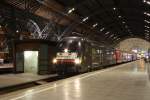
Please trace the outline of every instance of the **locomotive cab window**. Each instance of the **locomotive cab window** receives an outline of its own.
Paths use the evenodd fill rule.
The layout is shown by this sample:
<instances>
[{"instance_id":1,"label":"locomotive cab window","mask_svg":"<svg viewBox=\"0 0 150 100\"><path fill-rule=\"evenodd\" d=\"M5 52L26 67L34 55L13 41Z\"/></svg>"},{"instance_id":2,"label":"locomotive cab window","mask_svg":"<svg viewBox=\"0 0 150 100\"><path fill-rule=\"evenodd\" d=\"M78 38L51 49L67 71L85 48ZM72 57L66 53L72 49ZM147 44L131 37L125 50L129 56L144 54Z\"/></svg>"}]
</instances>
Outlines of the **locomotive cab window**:
<instances>
[{"instance_id":1,"label":"locomotive cab window","mask_svg":"<svg viewBox=\"0 0 150 100\"><path fill-rule=\"evenodd\" d=\"M81 49L81 42L79 41L69 40L71 41L62 41L59 45L59 47L61 50L62 51L66 49L68 49L68 52L78 52L79 53Z\"/></svg>"}]
</instances>

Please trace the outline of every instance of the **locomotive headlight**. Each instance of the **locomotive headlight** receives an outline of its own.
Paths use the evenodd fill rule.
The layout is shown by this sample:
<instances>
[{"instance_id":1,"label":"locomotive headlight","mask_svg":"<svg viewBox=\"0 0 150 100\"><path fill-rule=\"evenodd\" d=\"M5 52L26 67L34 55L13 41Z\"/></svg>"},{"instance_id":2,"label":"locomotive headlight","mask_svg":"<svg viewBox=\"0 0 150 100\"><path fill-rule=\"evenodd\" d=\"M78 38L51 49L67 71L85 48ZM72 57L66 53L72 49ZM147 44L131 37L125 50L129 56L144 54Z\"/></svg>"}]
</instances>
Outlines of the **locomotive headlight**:
<instances>
[{"instance_id":1,"label":"locomotive headlight","mask_svg":"<svg viewBox=\"0 0 150 100\"><path fill-rule=\"evenodd\" d=\"M57 63L57 59L55 57L53 60L53 64L56 64Z\"/></svg>"},{"instance_id":2,"label":"locomotive headlight","mask_svg":"<svg viewBox=\"0 0 150 100\"><path fill-rule=\"evenodd\" d=\"M146 59L150 58L148 57L150 56L146 56Z\"/></svg>"},{"instance_id":3,"label":"locomotive headlight","mask_svg":"<svg viewBox=\"0 0 150 100\"><path fill-rule=\"evenodd\" d=\"M63 52L68 53L68 49L67 48L63 50L65 51Z\"/></svg>"},{"instance_id":4,"label":"locomotive headlight","mask_svg":"<svg viewBox=\"0 0 150 100\"><path fill-rule=\"evenodd\" d=\"M81 60L78 58L76 59L75 60L75 64L81 64Z\"/></svg>"}]
</instances>

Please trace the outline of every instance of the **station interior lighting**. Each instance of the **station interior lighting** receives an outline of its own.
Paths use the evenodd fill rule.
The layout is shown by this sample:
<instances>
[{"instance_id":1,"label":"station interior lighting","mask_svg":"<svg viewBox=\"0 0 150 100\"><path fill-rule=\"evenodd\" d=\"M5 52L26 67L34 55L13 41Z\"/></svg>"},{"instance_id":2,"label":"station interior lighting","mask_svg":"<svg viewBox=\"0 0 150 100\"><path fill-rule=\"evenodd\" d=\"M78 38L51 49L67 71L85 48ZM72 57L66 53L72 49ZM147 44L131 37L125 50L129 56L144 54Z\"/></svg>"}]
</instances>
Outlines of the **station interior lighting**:
<instances>
[{"instance_id":1,"label":"station interior lighting","mask_svg":"<svg viewBox=\"0 0 150 100\"><path fill-rule=\"evenodd\" d=\"M98 24L99 23L95 23L93 26L93 28L97 26Z\"/></svg>"},{"instance_id":2,"label":"station interior lighting","mask_svg":"<svg viewBox=\"0 0 150 100\"><path fill-rule=\"evenodd\" d=\"M149 31L147 30L144 31L149 33Z\"/></svg>"},{"instance_id":3,"label":"station interior lighting","mask_svg":"<svg viewBox=\"0 0 150 100\"><path fill-rule=\"evenodd\" d=\"M117 37L114 37L115 40Z\"/></svg>"},{"instance_id":4,"label":"station interior lighting","mask_svg":"<svg viewBox=\"0 0 150 100\"><path fill-rule=\"evenodd\" d=\"M105 28L103 28L99 30L101 31L101 32L105 30Z\"/></svg>"},{"instance_id":5,"label":"station interior lighting","mask_svg":"<svg viewBox=\"0 0 150 100\"><path fill-rule=\"evenodd\" d=\"M144 12L145 15L150 16L150 13Z\"/></svg>"},{"instance_id":6,"label":"station interior lighting","mask_svg":"<svg viewBox=\"0 0 150 100\"><path fill-rule=\"evenodd\" d=\"M115 39L118 40L120 40L120 38Z\"/></svg>"},{"instance_id":7,"label":"station interior lighting","mask_svg":"<svg viewBox=\"0 0 150 100\"><path fill-rule=\"evenodd\" d=\"M145 36L146 39L149 39L150 38L148 33L146 33Z\"/></svg>"},{"instance_id":8,"label":"station interior lighting","mask_svg":"<svg viewBox=\"0 0 150 100\"><path fill-rule=\"evenodd\" d=\"M75 12L75 8L73 8L69 10L68 13L69 14L73 12L74 10Z\"/></svg>"},{"instance_id":9,"label":"station interior lighting","mask_svg":"<svg viewBox=\"0 0 150 100\"><path fill-rule=\"evenodd\" d=\"M150 28L149 26L145 26L145 28Z\"/></svg>"},{"instance_id":10,"label":"station interior lighting","mask_svg":"<svg viewBox=\"0 0 150 100\"><path fill-rule=\"evenodd\" d=\"M145 22L149 24L150 22L150 21L146 20L144 20Z\"/></svg>"},{"instance_id":11,"label":"station interior lighting","mask_svg":"<svg viewBox=\"0 0 150 100\"><path fill-rule=\"evenodd\" d=\"M105 35L107 35L111 32L106 32Z\"/></svg>"},{"instance_id":12,"label":"station interior lighting","mask_svg":"<svg viewBox=\"0 0 150 100\"><path fill-rule=\"evenodd\" d=\"M89 18L90 17L86 17L82 19L82 22L84 22L88 20Z\"/></svg>"},{"instance_id":13,"label":"station interior lighting","mask_svg":"<svg viewBox=\"0 0 150 100\"><path fill-rule=\"evenodd\" d=\"M115 6L113 9L114 10L116 10Z\"/></svg>"},{"instance_id":14,"label":"station interior lighting","mask_svg":"<svg viewBox=\"0 0 150 100\"><path fill-rule=\"evenodd\" d=\"M138 53L138 50L137 49L133 49L132 52L137 53Z\"/></svg>"},{"instance_id":15,"label":"station interior lighting","mask_svg":"<svg viewBox=\"0 0 150 100\"><path fill-rule=\"evenodd\" d=\"M150 1L146 0L143 0L143 2L149 5L150 5Z\"/></svg>"},{"instance_id":16,"label":"station interior lighting","mask_svg":"<svg viewBox=\"0 0 150 100\"><path fill-rule=\"evenodd\" d=\"M113 34L109 37L111 38L115 35Z\"/></svg>"},{"instance_id":17,"label":"station interior lighting","mask_svg":"<svg viewBox=\"0 0 150 100\"><path fill-rule=\"evenodd\" d=\"M149 38L149 34L144 34L146 35L144 36Z\"/></svg>"},{"instance_id":18,"label":"station interior lighting","mask_svg":"<svg viewBox=\"0 0 150 100\"><path fill-rule=\"evenodd\" d=\"M121 18L121 16L117 16L120 18Z\"/></svg>"}]
</instances>

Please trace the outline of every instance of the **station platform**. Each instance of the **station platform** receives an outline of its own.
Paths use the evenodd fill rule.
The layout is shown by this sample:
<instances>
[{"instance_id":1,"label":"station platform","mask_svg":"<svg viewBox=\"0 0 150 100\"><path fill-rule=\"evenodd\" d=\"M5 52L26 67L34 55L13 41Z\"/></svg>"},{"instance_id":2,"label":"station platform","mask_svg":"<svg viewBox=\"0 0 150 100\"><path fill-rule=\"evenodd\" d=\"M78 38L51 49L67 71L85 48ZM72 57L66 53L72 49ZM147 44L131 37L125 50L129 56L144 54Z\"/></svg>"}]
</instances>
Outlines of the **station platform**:
<instances>
[{"instance_id":1,"label":"station platform","mask_svg":"<svg viewBox=\"0 0 150 100\"><path fill-rule=\"evenodd\" d=\"M0 74L11 73L13 72L14 67L12 63L7 63L9 64L0 64Z\"/></svg>"},{"instance_id":2,"label":"station platform","mask_svg":"<svg viewBox=\"0 0 150 100\"><path fill-rule=\"evenodd\" d=\"M36 81L52 77L56 76L56 74L48 75L40 75L29 73L23 73L19 74L6 74L0 75L0 89L1 89L14 86L20 85Z\"/></svg>"},{"instance_id":3,"label":"station platform","mask_svg":"<svg viewBox=\"0 0 150 100\"><path fill-rule=\"evenodd\" d=\"M143 60L139 60L137 61L131 62L126 64L118 65L117 66L106 69L101 70L99 71L91 72L80 75L75 76L70 78L61 80L32 88L18 91L3 95L0 96L0 100L150 100L150 83L148 75L149 69L149 64L145 64Z\"/></svg>"},{"instance_id":4,"label":"station platform","mask_svg":"<svg viewBox=\"0 0 150 100\"><path fill-rule=\"evenodd\" d=\"M9 63L10 64L0 64L0 69L9 68L13 68L13 64Z\"/></svg>"}]
</instances>

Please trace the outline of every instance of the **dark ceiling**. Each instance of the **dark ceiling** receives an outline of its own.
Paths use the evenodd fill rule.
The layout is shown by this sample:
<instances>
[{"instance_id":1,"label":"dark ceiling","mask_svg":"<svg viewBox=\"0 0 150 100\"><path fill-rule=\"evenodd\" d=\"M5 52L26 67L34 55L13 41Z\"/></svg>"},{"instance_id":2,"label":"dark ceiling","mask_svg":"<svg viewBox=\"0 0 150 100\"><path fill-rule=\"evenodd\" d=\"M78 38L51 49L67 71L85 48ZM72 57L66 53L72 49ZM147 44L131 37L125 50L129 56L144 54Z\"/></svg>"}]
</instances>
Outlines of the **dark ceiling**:
<instances>
[{"instance_id":1,"label":"dark ceiling","mask_svg":"<svg viewBox=\"0 0 150 100\"><path fill-rule=\"evenodd\" d=\"M148 41L150 41L150 19L149 21L150 15L150 1L146 0L66 0L54 0L64 7L64 9L62 13L65 13L73 8L75 9L70 13L80 16L79 17L80 21L85 18L88 17L88 21L87 19L84 23L93 30L97 30L96 31L99 36L103 35L104 36L109 40L109 39L112 41L120 41L127 38L132 37L136 37L144 39ZM30 9L33 13L39 8L41 4L38 2L42 2L47 0L26 0L24 0L29 2L31 7ZM24 7L26 6L21 3L25 1L23 0L4 0L6 1L10 4L17 6L17 5ZM53 0L48 0L50 2Z\"/></svg>"},{"instance_id":2,"label":"dark ceiling","mask_svg":"<svg viewBox=\"0 0 150 100\"><path fill-rule=\"evenodd\" d=\"M147 40L150 41L149 36L149 29L146 29L150 26L145 20L150 21L150 20L149 20L150 16L149 16L143 13L145 12L148 14L149 14L150 6L148 3L149 2L145 2L142 0L66 0L55 0L66 7L66 9L71 8L69 9L73 8L75 9L73 13L75 13L81 16L82 17L89 17L89 19L86 23L90 26L94 25L95 23L99 24L94 28L99 31L103 28L104 28L103 32L102 33L111 38L115 38L120 39L126 38L131 36L132 37L139 37ZM148 26L147 28L144 26Z\"/></svg>"}]
</instances>

